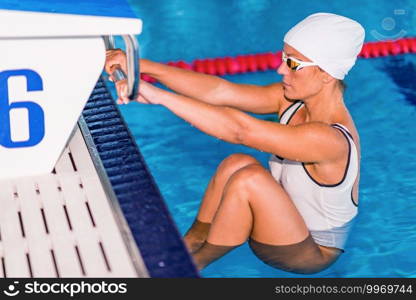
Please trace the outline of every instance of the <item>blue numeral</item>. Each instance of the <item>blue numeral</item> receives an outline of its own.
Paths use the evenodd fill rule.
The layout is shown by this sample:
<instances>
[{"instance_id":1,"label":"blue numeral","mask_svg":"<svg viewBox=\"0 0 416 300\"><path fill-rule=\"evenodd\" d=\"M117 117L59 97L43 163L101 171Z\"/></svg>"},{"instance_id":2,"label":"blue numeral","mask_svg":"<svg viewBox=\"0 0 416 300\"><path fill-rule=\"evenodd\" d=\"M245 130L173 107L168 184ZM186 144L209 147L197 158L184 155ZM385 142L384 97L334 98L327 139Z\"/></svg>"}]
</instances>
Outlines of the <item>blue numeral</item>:
<instances>
[{"instance_id":1,"label":"blue numeral","mask_svg":"<svg viewBox=\"0 0 416 300\"><path fill-rule=\"evenodd\" d=\"M28 101L21 101L9 103L8 90L8 78L16 76L22 76L26 77L27 85L27 92L36 91L43 91L43 85L41 77L35 71L27 69L21 69L19 70L9 70L0 72L0 145L8 148L29 147L37 145L43 138L45 134L45 126L44 113L41 107L37 103ZM28 140L24 141L12 141L11 137L10 114L10 110L19 108L26 108L28 112L29 134Z\"/></svg>"}]
</instances>

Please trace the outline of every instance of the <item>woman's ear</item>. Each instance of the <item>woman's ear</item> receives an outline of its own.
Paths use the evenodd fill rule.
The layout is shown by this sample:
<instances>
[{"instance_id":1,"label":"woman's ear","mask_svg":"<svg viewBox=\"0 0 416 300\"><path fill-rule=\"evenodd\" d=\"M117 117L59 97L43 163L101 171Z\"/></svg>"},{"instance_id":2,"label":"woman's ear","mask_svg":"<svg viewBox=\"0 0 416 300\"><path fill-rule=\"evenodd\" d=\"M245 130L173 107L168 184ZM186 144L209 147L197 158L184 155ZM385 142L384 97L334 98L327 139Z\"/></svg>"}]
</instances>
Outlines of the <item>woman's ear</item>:
<instances>
[{"instance_id":1,"label":"woman's ear","mask_svg":"<svg viewBox=\"0 0 416 300\"><path fill-rule=\"evenodd\" d=\"M318 68L319 72L319 76L321 77L323 83L327 84L331 82L331 81L335 79L331 76L329 74L319 67Z\"/></svg>"},{"instance_id":2,"label":"woman's ear","mask_svg":"<svg viewBox=\"0 0 416 300\"><path fill-rule=\"evenodd\" d=\"M330 83L336 79L334 78L327 73L328 72L323 72L323 82L326 84Z\"/></svg>"}]
</instances>

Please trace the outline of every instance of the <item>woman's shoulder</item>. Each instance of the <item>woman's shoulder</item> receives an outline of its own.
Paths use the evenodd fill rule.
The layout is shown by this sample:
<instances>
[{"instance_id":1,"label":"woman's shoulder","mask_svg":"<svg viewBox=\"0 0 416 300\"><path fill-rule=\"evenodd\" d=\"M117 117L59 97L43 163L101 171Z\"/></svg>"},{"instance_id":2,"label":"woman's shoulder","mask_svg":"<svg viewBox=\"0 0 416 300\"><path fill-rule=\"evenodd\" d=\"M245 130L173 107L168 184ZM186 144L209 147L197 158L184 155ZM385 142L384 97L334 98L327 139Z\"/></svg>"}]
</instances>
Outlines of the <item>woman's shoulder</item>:
<instances>
[{"instance_id":1,"label":"woman's shoulder","mask_svg":"<svg viewBox=\"0 0 416 300\"><path fill-rule=\"evenodd\" d=\"M350 116L339 120L338 120L332 123L331 126L340 128L342 130L346 131L349 136L353 139L354 143L358 146L360 145L360 139L358 131L352 118Z\"/></svg>"}]
</instances>

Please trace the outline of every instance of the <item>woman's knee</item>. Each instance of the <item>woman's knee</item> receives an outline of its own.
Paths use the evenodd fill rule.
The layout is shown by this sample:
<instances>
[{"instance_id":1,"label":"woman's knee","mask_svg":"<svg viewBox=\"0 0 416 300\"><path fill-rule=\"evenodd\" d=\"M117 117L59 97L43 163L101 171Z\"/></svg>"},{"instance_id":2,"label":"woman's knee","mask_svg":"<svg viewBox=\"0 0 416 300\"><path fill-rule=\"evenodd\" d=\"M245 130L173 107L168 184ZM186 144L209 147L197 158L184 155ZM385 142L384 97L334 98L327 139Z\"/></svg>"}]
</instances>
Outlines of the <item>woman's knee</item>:
<instances>
[{"instance_id":1,"label":"woman's knee","mask_svg":"<svg viewBox=\"0 0 416 300\"><path fill-rule=\"evenodd\" d=\"M220 164L217 169L216 176L219 177L224 177L227 179L231 176L236 172L241 169L252 164L258 164L259 162L253 157L249 155L238 153L229 156L223 160Z\"/></svg>"},{"instance_id":2,"label":"woman's knee","mask_svg":"<svg viewBox=\"0 0 416 300\"><path fill-rule=\"evenodd\" d=\"M265 180L269 179L270 173L258 162L246 166L242 168L235 172L230 180L231 181L240 186L247 187L261 187Z\"/></svg>"},{"instance_id":3,"label":"woman's knee","mask_svg":"<svg viewBox=\"0 0 416 300\"><path fill-rule=\"evenodd\" d=\"M243 193L250 194L254 190L260 188L266 184L265 181L270 174L267 171L259 162L257 162L241 168L232 175L229 179L225 187L225 192L230 192L234 194L239 193Z\"/></svg>"}]
</instances>

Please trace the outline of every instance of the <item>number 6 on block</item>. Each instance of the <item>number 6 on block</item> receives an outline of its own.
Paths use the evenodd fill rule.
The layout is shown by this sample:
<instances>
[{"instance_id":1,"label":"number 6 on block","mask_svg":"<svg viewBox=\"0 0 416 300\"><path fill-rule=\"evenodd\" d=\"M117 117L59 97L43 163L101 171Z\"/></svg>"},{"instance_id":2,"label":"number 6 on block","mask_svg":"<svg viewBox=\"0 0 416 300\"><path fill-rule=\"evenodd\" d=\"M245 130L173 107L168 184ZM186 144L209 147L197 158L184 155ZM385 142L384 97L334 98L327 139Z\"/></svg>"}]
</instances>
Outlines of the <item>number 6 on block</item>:
<instances>
[{"instance_id":1,"label":"number 6 on block","mask_svg":"<svg viewBox=\"0 0 416 300\"><path fill-rule=\"evenodd\" d=\"M27 91L42 91L43 87L42 80L38 73L32 70L24 69L19 70L11 70L0 72L0 120L2 120L2 125L0 128L0 145L9 148L32 147L40 143L44 136L45 130L45 124L44 113L42 107L36 103L28 101L21 101L13 103L10 102L9 95L8 80L10 77L21 76L25 77L26 81ZM16 129L11 126L11 121L10 114L13 109L22 109L22 108L27 110L28 114L28 128L29 136L27 139L19 141L14 141L12 138L12 130ZM22 122L18 122L17 126L21 125Z\"/></svg>"},{"instance_id":2,"label":"number 6 on block","mask_svg":"<svg viewBox=\"0 0 416 300\"><path fill-rule=\"evenodd\" d=\"M0 63L0 163L1 167L0 178L8 178L32 175L50 172L58 159L101 73L105 58L105 51L103 42L101 38L90 38L86 39L66 38L58 41L54 39L32 39L0 40L0 57L4 58Z\"/></svg>"},{"instance_id":3,"label":"number 6 on block","mask_svg":"<svg viewBox=\"0 0 416 300\"><path fill-rule=\"evenodd\" d=\"M141 33L142 24L141 20L132 18L117 18L4 10L0 10L0 18L5 26L0 26L0 179L43 174L51 172L59 158L103 69L105 61L105 47L103 36L114 35L132 35Z\"/></svg>"}]
</instances>

